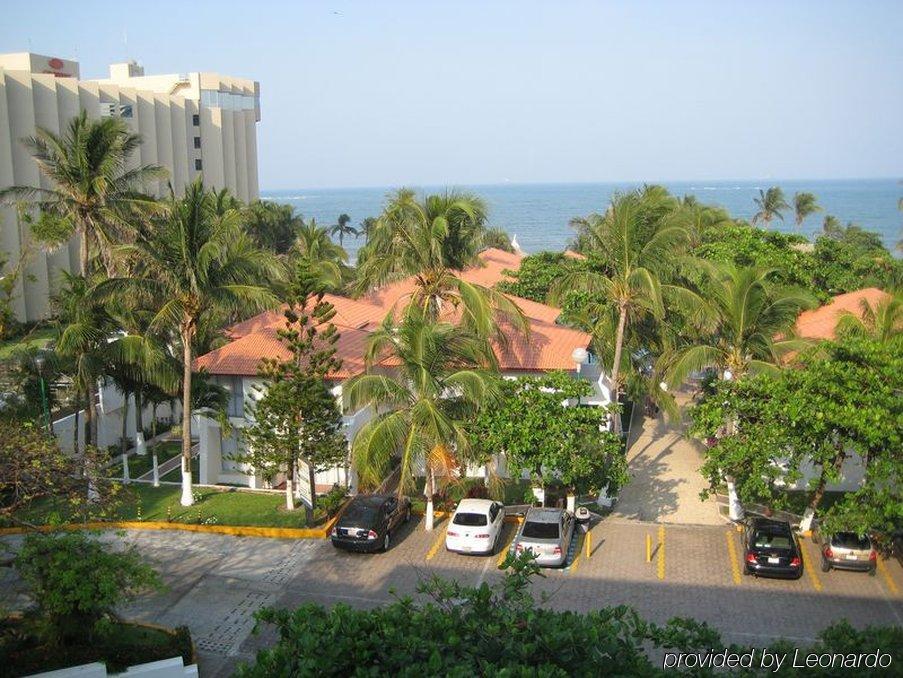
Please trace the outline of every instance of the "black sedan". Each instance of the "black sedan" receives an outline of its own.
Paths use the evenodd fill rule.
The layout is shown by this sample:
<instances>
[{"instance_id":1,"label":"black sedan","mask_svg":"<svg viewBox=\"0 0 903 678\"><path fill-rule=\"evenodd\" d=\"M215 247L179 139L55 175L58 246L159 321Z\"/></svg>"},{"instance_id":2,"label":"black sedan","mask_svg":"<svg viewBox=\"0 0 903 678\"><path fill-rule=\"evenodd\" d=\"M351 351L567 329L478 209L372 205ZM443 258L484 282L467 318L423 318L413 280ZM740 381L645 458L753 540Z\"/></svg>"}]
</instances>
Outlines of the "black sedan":
<instances>
[{"instance_id":1,"label":"black sedan","mask_svg":"<svg viewBox=\"0 0 903 678\"><path fill-rule=\"evenodd\" d=\"M803 569L800 548L788 522L753 517L746 523L744 532L745 552L745 573L749 575L779 577L797 579L802 576Z\"/></svg>"},{"instance_id":2,"label":"black sedan","mask_svg":"<svg viewBox=\"0 0 903 678\"><path fill-rule=\"evenodd\" d=\"M352 551L367 552L384 551L390 548L392 534L402 523L410 521L411 505L409 498L392 495L358 495L353 498L332 529L331 540L334 547Z\"/></svg>"}]
</instances>

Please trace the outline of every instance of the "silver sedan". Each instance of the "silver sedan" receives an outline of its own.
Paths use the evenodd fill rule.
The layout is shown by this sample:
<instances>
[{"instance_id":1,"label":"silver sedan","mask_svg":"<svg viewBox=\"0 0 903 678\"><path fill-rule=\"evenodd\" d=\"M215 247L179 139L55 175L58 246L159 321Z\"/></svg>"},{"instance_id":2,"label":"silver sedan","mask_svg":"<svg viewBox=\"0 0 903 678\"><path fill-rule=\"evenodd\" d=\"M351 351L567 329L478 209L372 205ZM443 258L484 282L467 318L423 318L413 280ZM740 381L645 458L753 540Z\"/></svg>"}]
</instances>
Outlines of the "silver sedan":
<instances>
[{"instance_id":1,"label":"silver sedan","mask_svg":"<svg viewBox=\"0 0 903 678\"><path fill-rule=\"evenodd\" d=\"M566 563L569 548L574 535L575 527L574 516L566 510L554 508L529 508L514 540L514 548L517 555L529 550L535 557L535 561L538 565L546 567L559 567Z\"/></svg>"}]
</instances>

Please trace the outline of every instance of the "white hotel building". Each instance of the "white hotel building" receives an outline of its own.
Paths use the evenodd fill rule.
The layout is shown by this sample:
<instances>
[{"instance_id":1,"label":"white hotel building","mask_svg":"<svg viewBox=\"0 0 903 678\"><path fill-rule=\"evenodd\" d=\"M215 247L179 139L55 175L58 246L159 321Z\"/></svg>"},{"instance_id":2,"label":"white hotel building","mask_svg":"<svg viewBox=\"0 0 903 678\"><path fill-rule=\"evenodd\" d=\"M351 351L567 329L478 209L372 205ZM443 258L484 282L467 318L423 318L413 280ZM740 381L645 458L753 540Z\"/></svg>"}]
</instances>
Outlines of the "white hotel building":
<instances>
[{"instance_id":1,"label":"white hotel building","mask_svg":"<svg viewBox=\"0 0 903 678\"><path fill-rule=\"evenodd\" d=\"M226 188L243 202L259 198L256 124L260 119L259 82L206 72L146 76L141 66L134 62L111 64L109 79L81 80L78 62L26 52L0 55L0 189L13 185L50 186L20 140L33 135L37 126L59 134L82 109L91 117L120 117L144 142L131 160L132 165L157 164L169 169L169 180L177 193L202 173L206 185L219 189ZM14 308L19 321L35 321L47 317L50 311L49 298L58 290L60 270L75 271L78 267L78 243L74 242L51 253L34 248L14 296ZM29 234L26 225L19 223L15 209L0 207L0 252L13 266L28 243ZM166 190L165 181L147 188L158 195Z\"/></svg>"}]
</instances>

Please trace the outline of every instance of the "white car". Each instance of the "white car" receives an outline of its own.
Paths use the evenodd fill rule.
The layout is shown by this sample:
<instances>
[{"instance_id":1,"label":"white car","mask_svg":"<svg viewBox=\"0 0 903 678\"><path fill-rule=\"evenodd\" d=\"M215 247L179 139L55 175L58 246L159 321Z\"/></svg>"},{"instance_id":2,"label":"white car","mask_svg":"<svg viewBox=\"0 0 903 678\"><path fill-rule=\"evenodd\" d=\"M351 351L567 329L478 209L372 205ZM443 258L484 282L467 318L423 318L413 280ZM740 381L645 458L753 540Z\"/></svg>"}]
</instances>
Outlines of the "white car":
<instances>
[{"instance_id":1,"label":"white car","mask_svg":"<svg viewBox=\"0 0 903 678\"><path fill-rule=\"evenodd\" d=\"M490 554L494 552L501 536L505 513L502 503L486 499L463 499L457 507L446 532L446 550L467 554Z\"/></svg>"}]
</instances>

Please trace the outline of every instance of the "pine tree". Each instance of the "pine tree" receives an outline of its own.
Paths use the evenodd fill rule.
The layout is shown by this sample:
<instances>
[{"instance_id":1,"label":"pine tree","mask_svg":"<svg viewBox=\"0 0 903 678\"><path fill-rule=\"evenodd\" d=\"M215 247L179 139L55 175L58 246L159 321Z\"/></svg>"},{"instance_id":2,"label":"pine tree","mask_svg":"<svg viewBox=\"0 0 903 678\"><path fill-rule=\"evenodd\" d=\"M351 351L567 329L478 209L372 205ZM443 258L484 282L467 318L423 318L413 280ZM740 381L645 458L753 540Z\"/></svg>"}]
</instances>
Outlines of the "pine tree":
<instances>
[{"instance_id":1,"label":"pine tree","mask_svg":"<svg viewBox=\"0 0 903 678\"><path fill-rule=\"evenodd\" d=\"M271 478L282 472L286 479L286 508L294 509L293 491L297 473L305 466L311 493L311 504L306 506L308 521L312 519L315 503L315 474L344 461L347 453L347 444L342 431L342 415L336 398L330 391L327 378L341 367L341 360L336 357L336 343L340 335L331 320L335 314L334 306L324 299L324 290L316 274L302 262L297 268L284 311L285 326L276 333L290 354L289 359L264 358L258 370L264 382L259 389L261 396L248 410L248 418L253 422L241 431L248 449L239 459L250 464L258 473Z\"/></svg>"}]
</instances>

